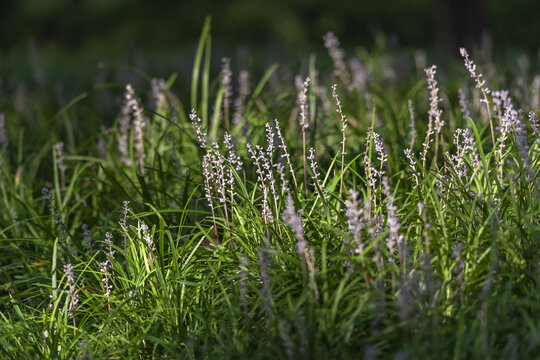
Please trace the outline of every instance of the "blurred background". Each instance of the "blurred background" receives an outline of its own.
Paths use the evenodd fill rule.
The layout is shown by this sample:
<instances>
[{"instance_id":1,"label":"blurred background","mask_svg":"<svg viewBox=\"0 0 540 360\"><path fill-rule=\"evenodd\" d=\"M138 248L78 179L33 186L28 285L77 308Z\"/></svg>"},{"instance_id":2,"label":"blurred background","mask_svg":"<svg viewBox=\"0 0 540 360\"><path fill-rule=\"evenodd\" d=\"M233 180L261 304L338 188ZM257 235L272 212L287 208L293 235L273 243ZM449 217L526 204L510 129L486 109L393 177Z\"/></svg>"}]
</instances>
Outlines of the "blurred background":
<instances>
[{"instance_id":1,"label":"blurred background","mask_svg":"<svg viewBox=\"0 0 540 360\"><path fill-rule=\"evenodd\" d=\"M380 0L376 1L318 0L201 0L197 1L89 0L2 0L0 4L0 93L13 92L24 83L28 87L38 84L68 98L99 80L110 79L111 72L119 73L118 69L137 69L157 77L165 77L178 71L181 86L188 84L198 37L206 15L212 16L212 53L213 69L219 71L220 56L230 56L235 64L250 62L255 69L277 61L289 63L312 53L326 53L321 37L330 30L337 35L345 49L360 47L370 49L382 41L387 46L398 46L402 49L424 48L436 56L458 56L458 46L472 47L487 34L491 36L494 54L501 54L509 50L526 52L537 62L540 42L540 0ZM114 81L127 81L122 75L115 75Z\"/></svg>"},{"instance_id":2,"label":"blurred background","mask_svg":"<svg viewBox=\"0 0 540 360\"><path fill-rule=\"evenodd\" d=\"M406 46L424 47L433 46L456 46L458 40L477 38L483 30L489 32L499 46L520 46L529 50L536 50L540 40L540 26L538 20L540 2L532 0L382 0L375 1L324 0L201 0L197 1L91 0L20 0L1 2L0 19L3 28L1 45L4 50L18 46L31 39L44 46L73 50L92 49L114 52L123 52L133 47L174 47L196 39L205 16L212 15L216 42L226 45L276 42L290 48L321 41L322 36L328 31L332 31L345 41L359 44L369 42L378 31L395 36Z\"/></svg>"}]
</instances>

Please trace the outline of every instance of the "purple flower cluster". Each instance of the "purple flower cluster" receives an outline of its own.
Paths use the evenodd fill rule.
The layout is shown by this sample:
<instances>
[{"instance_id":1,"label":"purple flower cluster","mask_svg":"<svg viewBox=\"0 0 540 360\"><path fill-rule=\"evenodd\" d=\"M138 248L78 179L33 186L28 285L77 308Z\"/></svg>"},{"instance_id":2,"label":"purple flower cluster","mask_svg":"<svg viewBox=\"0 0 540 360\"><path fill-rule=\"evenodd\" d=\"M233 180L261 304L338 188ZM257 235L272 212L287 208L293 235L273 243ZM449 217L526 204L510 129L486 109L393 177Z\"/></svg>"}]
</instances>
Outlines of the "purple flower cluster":
<instances>
[{"instance_id":1,"label":"purple flower cluster","mask_svg":"<svg viewBox=\"0 0 540 360\"><path fill-rule=\"evenodd\" d=\"M104 262L100 262L100 271L102 274L102 281L104 285L105 292L104 296L110 297L111 292L113 287L110 283L110 271L113 267L112 260L114 257L115 251L112 246L113 246L113 235L107 232L105 235L106 250L107 250L106 254L107 258Z\"/></svg>"},{"instance_id":2,"label":"purple flower cluster","mask_svg":"<svg viewBox=\"0 0 540 360\"><path fill-rule=\"evenodd\" d=\"M442 110L440 109L438 104L442 101L438 95L439 89L437 85L437 81L435 80L436 70L436 65L432 65L430 68L426 68L425 71L427 78L428 88L430 93L429 97L430 103L429 118L429 122L433 123L435 127L436 134L440 134L445 121L441 120Z\"/></svg>"},{"instance_id":3,"label":"purple flower cluster","mask_svg":"<svg viewBox=\"0 0 540 360\"><path fill-rule=\"evenodd\" d=\"M465 65L465 66L468 70L472 78L475 80L476 84L476 88L480 88L482 92L485 96L486 95L490 93L490 91L485 85L485 80L482 79L483 75L481 73L477 73L476 70L476 66L473 61L469 59L468 51L464 48L460 48L460 53L464 59Z\"/></svg>"},{"instance_id":4,"label":"purple flower cluster","mask_svg":"<svg viewBox=\"0 0 540 360\"><path fill-rule=\"evenodd\" d=\"M396 215L397 208L394 202L394 198L391 192L390 187L388 183L388 178L385 176L383 179L383 184L384 188L383 192L386 197L387 221L388 231L389 229L389 235L386 240L386 244L389 252L389 261L394 263L394 246L397 245L400 259L403 264L404 258L404 236L399 234L400 224L399 219Z\"/></svg>"},{"instance_id":5,"label":"purple flower cluster","mask_svg":"<svg viewBox=\"0 0 540 360\"><path fill-rule=\"evenodd\" d=\"M364 209L359 207L360 201L358 198L360 193L351 189L349 191L349 200L346 201L345 204L347 223L349 231L353 238L353 241L357 249L354 249L354 253L358 254L362 254L364 250L364 245L361 238L361 232L365 224L364 219ZM345 241L346 245L349 245L347 240Z\"/></svg>"},{"instance_id":6,"label":"purple flower cluster","mask_svg":"<svg viewBox=\"0 0 540 360\"><path fill-rule=\"evenodd\" d=\"M296 247L297 253L301 256L308 257L308 250L307 243L304 237L304 232L301 215L302 215L302 211L297 211L295 210L293 201L291 196L288 194L286 201L286 208L283 213L283 220L286 225L292 229L295 234L296 242L297 240Z\"/></svg>"},{"instance_id":7,"label":"purple flower cluster","mask_svg":"<svg viewBox=\"0 0 540 360\"><path fill-rule=\"evenodd\" d=\"M149 227L145 224L141 224L140 228L141 228L142 235L143 239L146 243L147 248L149 257L151 261L155 260L155 256L154 255L155 251L156 251L154 242L150 233Z\"/></svg>"},{"instance_id":8,"label":"purple flower cluster","mask_svg":"<svg viewBox=\"0 0 540 360\"><path fill-rule=\"evenodd\" d=\"M64 143L61 142L53 144L53 149L55 150L56 154L56 164L61 173L62 179L64 179L66 170L67 170L67 166L64 163L64 157L63 153Z\"/></svg>"},{"instance_id":9,"label":"purple flower cluster","mask_svg":"<svg viewBox=\"0 0 540 360\"><path fill-rule=\"evenodd\" d=\"M340 47L340 43L338 38L331 32L329 32L323 36L324 45L327 49L329 54L333 61L336 75L340 78L348 92L351 93L352 91L352 87L350 79L344 59L345 55L344 51Z\"/></svg>"},{"instance_id":10,"label":"purple flower cluster","mask_svg":"<svg viewBox=\"0 0 540 360\"><path fill-rule=\"evenodd\" d=\"M237 97L234 102L234 106L235 110L233 117L233 124L236 126L241 124L244 117L245 113L246 102L250 92L250 73L246 70L241 70L238 77L239 88Z\"/></svg>"},{"instance_id":11,"label":"purple flower cluster","mask_svg":"<svg viewBox=\"0 0 540 360\"><path fill-rule=\"evenodd\" d=\"M302 88L302 89L298 96L298 102L300 106L300 124L299 124L302 129L303 132L308 128L309 124L307 121L307 92L309 87L310 79L311 78L307 77L304 82Z\"/></svg>"},{"instance_id":12,"label":"purple flower cluster","mask_svg":"<svg viewBox=\"0 0 540 360\"><path fill-rule=\"evenodd\" d=\"M200 144L201 148L205 148L207 144L207 140L206 139L207 133L203 131L201 126L202 122L202 120L198 117L196 112L193 108L189 116L192 123L195 126L196 130L197 137Z\"/></svg>"},{"instance_id":13,"label":"purple flower cluster","mask_svg":"<svg viewBox=\"0 0 540 360\"><path fill-rule=\"evenodd\" d=\"M68 286L68 290L67 292L70 298L68 312L69 310L70 317L74 315L76 308L79 302L78 295L75 289L75 280L74 269L73 265L70 263L64 266L64 272L66 276L67 280L66 281Z\"/></svg>"},{"instance_id":14,"label":"purple flower cluster","mask_svg":"<svg viewBox=\"0 0 540 360\"><path fill-rule=\"evenodd\" d=\"M317 170L318 170L318 167L317 162L315 156L315 150L314 148L310 148L310 155L308 156L308 160L310 160L310 164L313 175L311 176L314 183L314 188L315 186L316 191L322 199L323 198L325 201L330 197L324 193L324 189L323 185L319 179L320 175Z\"/></svg>"},{"instance_id":15,"label":"purple flower cluster","mask_svg":"<svg viewBox=\"0 0 540 360\"><path fill-rule=\"evenodd\" d=\"M256 167L256 171L258 182L261 187L263 192L262 207L262 213L265 224L273 223L274 219L271 210L269 206L269 201L270 189L268 188L267 179L273 181L274 181L272 170L266 157L266 152L258 144L254 149L248 142L247 148L252 160Z\"/></svg>"}]
</instances>

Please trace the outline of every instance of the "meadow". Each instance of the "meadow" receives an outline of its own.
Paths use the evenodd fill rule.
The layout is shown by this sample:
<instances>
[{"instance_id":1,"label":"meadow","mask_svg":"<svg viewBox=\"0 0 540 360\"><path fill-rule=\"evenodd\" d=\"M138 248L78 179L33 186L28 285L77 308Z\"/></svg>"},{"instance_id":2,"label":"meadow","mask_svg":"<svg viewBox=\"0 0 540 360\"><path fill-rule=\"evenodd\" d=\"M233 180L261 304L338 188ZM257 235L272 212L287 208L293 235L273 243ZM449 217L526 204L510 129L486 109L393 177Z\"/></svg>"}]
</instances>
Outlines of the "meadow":
<instances>
[{"instance_id":1,"label":"meadow","mask_svg":"<svg viewBox=\"0 0 540 360\"><path fill-rule=\"evenodd\" d=\"M109 359L125 358L220 359L228 358L350 359L524 359L540 357L540 71L538 59L513 55L496 65L488 46L457 50L441 71L426 52L379 47L344 52L337 37L328 32L320 44L327 50L326 61L310 55L295 68L274 64L258 76L227 58L220 59L221 69L213 69L210 21L205 22L195 54L188 98L180 98L172 91L178 74L160 80L137 71L144 87L105 82L92 91L108 95L103 99L86 91L51 113L46 105L12 106L0 114L0 264L0 353L2 358ZM116 110L112 117L101 106L113 102Z\"/></svg>"}]
</instances>

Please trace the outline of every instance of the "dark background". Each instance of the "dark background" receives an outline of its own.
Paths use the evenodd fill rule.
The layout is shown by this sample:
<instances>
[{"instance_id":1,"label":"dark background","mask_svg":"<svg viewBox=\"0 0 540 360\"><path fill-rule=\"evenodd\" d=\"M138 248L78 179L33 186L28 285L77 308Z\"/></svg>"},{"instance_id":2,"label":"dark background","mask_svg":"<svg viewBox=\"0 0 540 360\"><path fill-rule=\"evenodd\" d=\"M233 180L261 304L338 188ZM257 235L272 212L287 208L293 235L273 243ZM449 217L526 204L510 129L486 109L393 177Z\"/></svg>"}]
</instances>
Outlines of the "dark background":
<instances>
[{"instance_id":1,"label":"dark background","mask_svg":"<svg viewBox=\"0 0 540 360\"><path fill-rule=\"evenodd\" d=\"M405 46L426 47L434 45L446 47L454 44L437 44L438 40L455 42L468 36L474 39L484 30L490 32L498 46L518 46L530 51L536 51L540 40L540 1L526 0L380 0L376 1L316 0L210 0L188 1L96 0L21 0L0 2L0 21L2 28L1 47L6 50L32 39L44 46L54 46L74 50L96 47L112 51L123 51L133 46L150 47L162 47L177 46L197 39L205 15L212 15L214 27L213 35L222 45L237 45L241 43L277 42L286 47L303 46L307 43L319 42L326 31L333 31L346 42L362 43L369 42L378 31L397 36Z\"/></svg>"},{"instance_id":2,"label":"dark background","mask_svg":"<svg viewBox=\"0 0 540 360\"><path fill-rule=\"evenodd\" d=\"M53 81L71 90L95 77L99 67L129 66L144 70L154 76L166 77L175 70L187 80L192 66L194 51L204 19L209 14L212 18L212 58L218 67L220 57L225 55L234 58L241 58L246 52L267 60L260 66L265 67L268 62L295 59L314 51L325 52L322 37L327 31L334 31L346 49L362 46L368 49L373 46L377 34L384 34L389 42L404 49L424 48L436 54L458 56L459 45L470 47L479 41L483 33L489 33L493 40L494 53L501 53L509 49L527 52L537 62L540 42L540 1L536 0L379 0L375 1L317 0L209 0L187 1L99 0L30 0L8 1L0 1L0 85L7 91L30 79L51 85Z\"/></svg>"}]
</instances>

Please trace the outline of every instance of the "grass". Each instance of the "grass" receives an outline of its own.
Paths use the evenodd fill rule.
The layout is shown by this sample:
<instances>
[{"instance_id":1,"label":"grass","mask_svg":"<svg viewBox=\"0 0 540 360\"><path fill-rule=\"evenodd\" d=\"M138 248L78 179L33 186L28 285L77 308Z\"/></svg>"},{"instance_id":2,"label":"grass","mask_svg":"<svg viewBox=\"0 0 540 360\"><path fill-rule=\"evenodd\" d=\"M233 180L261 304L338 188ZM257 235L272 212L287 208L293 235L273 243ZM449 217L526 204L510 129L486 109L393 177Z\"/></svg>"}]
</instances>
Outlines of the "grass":
<instances>
[{"instance_id":1,"label":"grass","mask_svg":"<svg viewBox=\"0 0 540 360\"><path fill-rule=\"evenodd\" d=\"M275 65L251 85L243 81L250 94L231 101L227 77L211 74L210 20L206 21L195 56L189 102L178 99L171 90L176 78L152 82L154 91L145 97L148 88L137 88L130 106L119 106L115 122L98 128L102 114L95 90L79 95L52 116L37 99L34 109L8 110L1 128L0 197L4 210L0 215L0 354L6 358L286 358L290 359L373 358L537 358L540 354L540 261L539 138L534 111L538 111L538 80L530 75L539 69L510 68L505 78L487 72L482 93L461 62L450 59L451 68L441 77L433 67L429 90L422 68L415 68L412 53L389 51L359 52L341 64L339 42L329 50L340 74L317 70L317 58L312 56L293 87L290 74ZM110 96L122 97L125 86L104 85ZM231 122L222 115L225 101L230 106ZM509 101L494 91L509 88ZM486 57L479 69L495 67ZM458 101L458 86L465 95Z\"/></svg>"}]
</instances>

